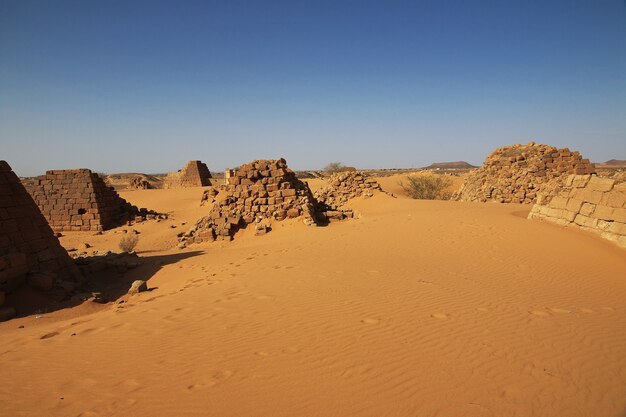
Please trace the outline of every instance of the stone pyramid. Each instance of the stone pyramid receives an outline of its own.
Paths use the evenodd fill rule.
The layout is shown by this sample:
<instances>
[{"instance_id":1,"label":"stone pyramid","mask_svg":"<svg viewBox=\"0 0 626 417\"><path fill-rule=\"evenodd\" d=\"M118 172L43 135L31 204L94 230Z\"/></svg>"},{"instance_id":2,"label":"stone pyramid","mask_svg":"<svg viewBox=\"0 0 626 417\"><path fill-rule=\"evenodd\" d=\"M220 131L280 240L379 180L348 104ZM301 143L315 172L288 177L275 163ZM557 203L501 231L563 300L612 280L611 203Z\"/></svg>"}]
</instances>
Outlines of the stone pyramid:
<instances>
[{"instance_id":1,"label":"stone pyramid","mask_svg":"<svg viewBox=\"0 0 626 417\"><path fill-rule=\"evenodd\" d=\"M200 161L196 160L193 160L188 162L186 166L182 170L168 174L164 181L164 188L180 188L189 187L210 186L212 177L207 165Z\"/></svg>"},{"instance_id":2,"label":"stone pyramid","mask_svg":"<svg viewBox=\"0 0 626 417\"><path fill-rule=\"evenodd\" d=\"M35 203L7 162L0 160L0 307L5 299L4 295L11 292L27 281L35 289L44 290L50 289L58 280L79 282L81 277L79 271L65 250L61 245Z\"/></svg>"},{"instance_id":3,"label":"stone pyramid","mask_svg":"<svg viewBox=\"0 0 626 417\"><path fill-rule=\"evenodd\" d=\"M52 170L30 182L24 184L51 227L55 231L97 231L106 230L121 225L143 212L120 197L114 189L106 184L102 178L88 169L74 169L72 170Z\"/></svg>"}]
</instances>

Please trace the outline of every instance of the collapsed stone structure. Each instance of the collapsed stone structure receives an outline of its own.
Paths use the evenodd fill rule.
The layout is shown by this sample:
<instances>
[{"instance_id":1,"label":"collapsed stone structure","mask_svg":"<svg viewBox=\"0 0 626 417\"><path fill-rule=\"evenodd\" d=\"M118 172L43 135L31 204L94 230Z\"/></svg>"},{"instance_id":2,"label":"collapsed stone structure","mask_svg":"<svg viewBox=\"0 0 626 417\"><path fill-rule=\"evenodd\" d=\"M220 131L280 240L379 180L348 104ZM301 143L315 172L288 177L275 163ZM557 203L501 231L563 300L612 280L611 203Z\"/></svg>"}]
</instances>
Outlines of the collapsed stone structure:
<instances>
[{"instance_id":1,"label":"collapsed stone structure","mask_svg":"<svg viewBox=\"0 0 626 417\"><path fill-rule=\"evenodd\" d=\"M207 165L200 161L196 160L193 160L188 162L184 168L177 172L168 173L163 184L164 188L180 188L191 187L208 186L212 185L211 180L212 177Z\"/></svg>"},{"instance_id":2,"label":"collapsed stone structure","mask_svg":"<svg viewBox=\"0 0 626 417\"><path fill-rule=\"evenodd\" d=\"M52 229L56 231L102 231L122 224L137 217L144 218L149 212L145 209L139 209L121 198L113 188L108 186L100 176L87 169L74 169L72 170L52 170L30 182L26 182L25 186Z\"/></svg>"},{"instance_id":3,"label":"collapsed stone structure","mask_svg":"<svg viewBox=\"0 0 626 417\"><path fill-rule=\"evenodd\" d=\"M482 166L469 174L461 189L453 195L452 199L460 201L475 201L482 202L491 201L503 203L521 203L530 204L535 202L538 194L545 194L554 191L569 174L585 175L595 173L595 167L587 159L583 159L579 152L573 152L566 148L558 149L548 145L537 144L531 142L526 145L516 145L499 148L489 155Z\"/></svg>"},{"instance_id":4,"label":"collapsed stone structure","mask_svg":"<svg viewBox=\"0 0 626 417\"><path fill-rule=\"evenodd\" d=\"M151 184L145 179L139 176L136 176L131 178L129 182L128 188L133 189L151 189L153 188Z\"/></svg>"},{"instance_id":5,"label":"collapsed stone structure","mask_svg":"<svg viewBox=\"0 0 626 417\"><path fill-rule=\"evenodd\" d=\"M367 197L373 196L374 191L383 191L377 181L364 172L360 171L346 171L332 174L328 180L329 186L316 191L314 195L319 205L329 210L337 210L351 199L362 196Z\"/></svg>"},{"instance_id":6,"label":"collapsed stone structure","mask_svg":"<svg viewBox=\"0 0 626 417\"><path fill-rule=\"evenodd\" d=\"M210 204L214 203L216 200L216 198L219 193L218 189L214 187L210 187L204 191L202 196L201 199L201 205ZM221 187L224 188L224 186Z\"/></svg>"},{"instance_id":7,"label":"collapsed stone structure","mask_svg":"<svg viewBox=\"0 0 626 417\"><path fill-rule=\"evenodd\" d=\"M595 175L570 175L562 185L553 193L549 195L541 195L529 214L528 218L550 221L561 225L577 227L599 233L602 237L616 242L621 246L626 247L626 183L607 178L601 178Z\"/></svg>"},{"instance_id":8,"label":"collapsed stone structure","mask_svg":"<svg viewBox=\"0 0 626 417\"><path fill-rule=\"evenodd\" d=\"M81 278L80 272L59 242L39 209L7 162L0 160L0 311L0 320L9 318L16 313L7 307L1 308L6 293L10 293L25 283L38 290L50 290L54 284L62 281L69 282L79 282Z\"/></svg>"},{"instance_id":9,"label":"collapsed stone structure","mask_svg":"<svg viewBox=\"0 0 626 417\"><path fill-rule=\"evenodd\" d=\"M308 185L297 178L284 159L277 160L256 160L241 166L228 180L228 185L223 186L224 190L220 192L220 199L214 203L208 216L200 219L192 229L180 236L181 244L218 240L231 240L236 231L255 222L257 234L265 233L269 228L269 221L274 220L279 221L289 218L302 217L305 223L311 225L316 224L315 209L315 202Z\"/></svg>"}]
</instances>

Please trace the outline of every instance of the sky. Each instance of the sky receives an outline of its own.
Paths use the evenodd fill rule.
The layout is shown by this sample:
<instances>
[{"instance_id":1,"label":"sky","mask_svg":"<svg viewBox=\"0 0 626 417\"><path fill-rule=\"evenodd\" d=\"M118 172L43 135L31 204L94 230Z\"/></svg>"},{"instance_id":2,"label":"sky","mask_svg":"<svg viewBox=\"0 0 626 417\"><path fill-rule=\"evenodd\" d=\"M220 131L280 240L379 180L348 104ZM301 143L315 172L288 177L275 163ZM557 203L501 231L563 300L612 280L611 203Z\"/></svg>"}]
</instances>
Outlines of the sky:
<instances>
[{"instance_id":1,"label":"sky","mask_svg":"<svg viewBox=\"0 0 626 417\"><path fill-rule=\"evenodd\" d=\"M200 1L0 0L0 156L21 176L39 175L49 169L89 168L99 173L131 172L160 173L180 169L188 160L201 159L214 172L255 159L286 158L291 169L320 169L333 160L361 168L397 168L426 166L433 162L464 160L479 165L497 147L532 141L578 150L594 162L626 158L626 0L450 1Z\"/></svg>"}]
</instances>

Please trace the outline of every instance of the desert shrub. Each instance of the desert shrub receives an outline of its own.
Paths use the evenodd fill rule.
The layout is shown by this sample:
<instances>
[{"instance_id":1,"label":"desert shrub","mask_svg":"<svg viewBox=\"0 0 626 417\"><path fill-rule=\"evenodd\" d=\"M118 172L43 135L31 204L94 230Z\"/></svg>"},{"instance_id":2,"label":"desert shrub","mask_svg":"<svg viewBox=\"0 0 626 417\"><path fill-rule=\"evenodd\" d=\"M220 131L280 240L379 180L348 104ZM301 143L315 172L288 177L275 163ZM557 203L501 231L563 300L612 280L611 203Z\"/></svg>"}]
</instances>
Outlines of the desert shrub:
<instances>
[{"instance_id":1,"label":"desert shrub","mask_svg":"<svg viewBox=\"0 0 626 417\"><path fill-rule=\"evenodd\" d=\"M330 163L324 167L324 171L328 173L332 173L341 172L345 169L344 165L340 162L332 162Z\"/></svg>"},{"instance_id":2,"label":"desert shrub","mask_svg":"<svg viewBox=\"0 0 626 417\"><path fill-rule=\"evenodd\" d=\"M452 184L452 180L448 177L444 175L430 174L419 174L415 175L408 175L406 178L406 182L401 182L400 184L410 197L416 199L426 199L430 200L439 199L445 200L451 198L451 193L445 190Z\"/></svg>"},{"instance_id":3,"label":"desert shrub","mask_svg":"<svg viewBox=\"0 0 626 417\"><path fill-rule=\"evenodd\" d=\"M118 246L124 252L129 252L127 253L133 252L137 244L139 239L137 235L129 235L131 236L126 236L121 239Z\"/></svg>"}]
</instances>

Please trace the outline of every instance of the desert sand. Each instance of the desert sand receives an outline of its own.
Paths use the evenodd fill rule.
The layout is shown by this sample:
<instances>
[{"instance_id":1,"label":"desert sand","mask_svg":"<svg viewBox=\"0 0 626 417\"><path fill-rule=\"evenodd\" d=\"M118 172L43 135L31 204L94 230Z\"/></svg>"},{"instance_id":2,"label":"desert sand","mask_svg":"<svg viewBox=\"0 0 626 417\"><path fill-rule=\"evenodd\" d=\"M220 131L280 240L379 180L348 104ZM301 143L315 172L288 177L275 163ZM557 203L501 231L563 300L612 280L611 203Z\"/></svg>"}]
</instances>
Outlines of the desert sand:
<instances>
[{"instance_id":1,"label":"desert sand","mask_svg":"<svg viewBox=\"0 0 626 417\"><path fill-rule=\"evenodd\" d=\"M104 305L92 303L0 323L0 416L29 416L466 416L625 417L626 409L626 251L592 234L525 219L531 206L408 199L394 176L378 179L382 187L396 195L379 194L349 203L360 218L330 224L326 227L308 227L294 219L275 224L273 232L258 238L250 229L238 233L235 241L194 245L182 250L176 248L176 235L209 211L198 204L204 188L125 191L121 196L136 205L171 214L168 220L114 229L98 236L86 232L66 233L60 242L68 249L87 242L96 250L115 250L125 228L139 231L138 252L145 264L126 273L147 281L151 290ZM312 189L323 185L322 180L308 181Z\"/></svg>"}]
</instances>

